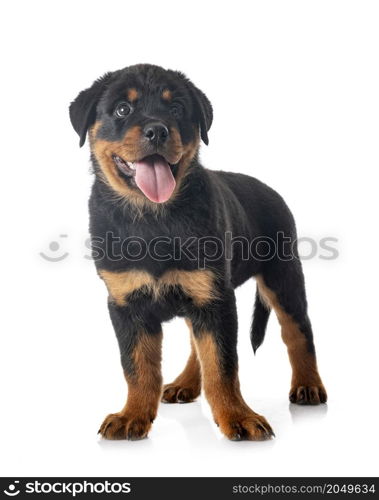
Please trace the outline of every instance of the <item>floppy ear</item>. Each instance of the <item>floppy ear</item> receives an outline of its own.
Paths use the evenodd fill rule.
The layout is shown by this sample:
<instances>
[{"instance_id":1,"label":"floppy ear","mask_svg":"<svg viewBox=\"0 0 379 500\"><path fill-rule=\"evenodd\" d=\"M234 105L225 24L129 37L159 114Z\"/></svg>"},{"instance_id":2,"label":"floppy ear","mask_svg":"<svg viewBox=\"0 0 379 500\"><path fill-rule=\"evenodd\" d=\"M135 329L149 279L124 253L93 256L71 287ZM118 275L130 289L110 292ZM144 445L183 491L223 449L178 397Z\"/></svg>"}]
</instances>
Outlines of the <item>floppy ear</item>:
<instances>
[{"instance_id":1,"label":"floppy ear","mask_svg":"<svg viewBox=\"0 0 379 500\"><path fill-rule=\"evenodd\" d=\"M208 137L208 132L211 126L213 119L213 111L212 106L208 98L203 92L190 82L189 81L193 100L195 105L196 114L199 121L200 127L201 138L207 146L209 142Z\"/></svg>"},{"instance_id":2,"label":"floppy ear","mask_svg":"<svg viewBox=\"0 0 379 500\"><path fill-rule=\"evenodd\" d=\"M97 104L109 81L112 73L107 73L95 81L91 87L80 92L76 99L70 104L69 111L70 119L73 127L80 137L80 147L82 147L85 142L87 132L90 126L94 124L96 120L96 110Z\"/></svg>"},{"instance_id":3,"label":"floppy ear","mask_svg":"<svg viewBox=\"0 0 379 500\"><path fill-rule=\"evenodd\" d=\"M207 133L211 126L213 119L213 111L212 106L209 100L206 95L191 82L184 74L180 72L176 72L177 75L184 80L186 84L190 91L195 110L196 116L200 126L200 130L201 138L207 146L209 142Z\"/></svg>"}]
</instances>

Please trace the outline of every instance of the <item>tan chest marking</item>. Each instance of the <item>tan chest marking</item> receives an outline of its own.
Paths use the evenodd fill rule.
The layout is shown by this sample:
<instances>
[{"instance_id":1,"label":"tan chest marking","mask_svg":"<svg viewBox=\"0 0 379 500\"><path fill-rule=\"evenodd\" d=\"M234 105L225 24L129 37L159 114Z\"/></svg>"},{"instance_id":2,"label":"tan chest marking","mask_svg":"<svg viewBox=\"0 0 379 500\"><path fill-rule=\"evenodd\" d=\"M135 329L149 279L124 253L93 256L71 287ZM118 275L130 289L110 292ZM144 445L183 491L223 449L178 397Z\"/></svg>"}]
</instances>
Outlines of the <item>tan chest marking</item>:
<instances>
[{"instance_id":1,"label":"tan chest marking","mask_svg":"<svg viewBox=\"0 0 379 500\"><path fill-rule=\"evenodd\" d=\"M116 304L121 305L126 305L128 295L143 288L153 294L155 300L157 300L171 289L176 286L180 287L186 295L192 298L196 305L201 306L216 298L216 291L214 285L214 272L207 270L186 271L172 270L168 271L158 278L154 277L146 271L135 271L113 272L102 270L98 273L106 284L109 294Z\"/></svg>"}]
</instances>

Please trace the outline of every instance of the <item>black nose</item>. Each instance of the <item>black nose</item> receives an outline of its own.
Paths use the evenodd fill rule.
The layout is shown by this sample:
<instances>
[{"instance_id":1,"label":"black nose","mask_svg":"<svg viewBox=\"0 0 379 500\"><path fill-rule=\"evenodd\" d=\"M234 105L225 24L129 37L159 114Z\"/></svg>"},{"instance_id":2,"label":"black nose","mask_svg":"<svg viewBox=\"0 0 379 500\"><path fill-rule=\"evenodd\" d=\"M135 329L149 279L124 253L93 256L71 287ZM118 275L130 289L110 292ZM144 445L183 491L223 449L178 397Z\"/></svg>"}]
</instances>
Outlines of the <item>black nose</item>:
<instances>
[{"instance_id":1,"label":"black nose","mask_svg":"<svg viewBox=\"0 0 379 500\"><path fill-rule=\"evenodd\" d=\"M165 142L169 135L169 131L168 129L164 124L160 123L149 123L144 129L144 134L147 139L152 142L163 143Z\"/></svg>"}]
</instances>

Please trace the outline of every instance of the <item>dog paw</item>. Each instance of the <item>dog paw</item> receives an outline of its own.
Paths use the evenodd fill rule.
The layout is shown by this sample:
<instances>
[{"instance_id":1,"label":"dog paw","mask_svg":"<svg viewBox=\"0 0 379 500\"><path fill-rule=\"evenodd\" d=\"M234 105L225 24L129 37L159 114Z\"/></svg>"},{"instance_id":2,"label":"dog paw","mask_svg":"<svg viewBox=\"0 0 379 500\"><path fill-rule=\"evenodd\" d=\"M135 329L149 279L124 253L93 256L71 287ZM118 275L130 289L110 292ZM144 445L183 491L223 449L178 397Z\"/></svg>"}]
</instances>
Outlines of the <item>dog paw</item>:
<instances>
[{"instance_id":1,"label":"dog paw","mask_svg":"<svg viewBox=\"0 0 379 500\"><path fill-rule=\"evenodd\" d=\"M326 403L327 399L327 394L325 388L321 385L299 385L291 388L289 396L290 402L301 405L317 405L321 403Z\"/></svg>"},{"instance_id":2,"label":"dog paw","mask_svg":"<svg viewBox=\"0 0 379 500\"><path fill-rule=\"evenodd\" d=\"M146 437L150 429L152 422L153 421L144 416L134 416L118 413L107 415L98 432L103 438L111 440L121 440L125 439L130 440L139 440Z\"/></svg>"},{"instance_id":3,"label":"dog paw","mask_svg":"<svg viewBox=\"0 0 379 500\"><path fill-rule=\"evenodd\" d=\"M275 435L270 425L264 417L250 410L243 413L220 418L216 422L220 429L226 437L233 441L249 440L254 441L259 441L271 439Z\"/></svg>"},{"instance_id":4,"label":"dog paw","mask_svg":"<svg viewBox=\"0 0 379 500\"><path fill-rule=\"evenodd\" d=\"M162 402L167 403L187 403L192 402L199 396L200 392L200 388L188 387L172 384L166 384L163 389Z\"/></svg>"}]
</instances>

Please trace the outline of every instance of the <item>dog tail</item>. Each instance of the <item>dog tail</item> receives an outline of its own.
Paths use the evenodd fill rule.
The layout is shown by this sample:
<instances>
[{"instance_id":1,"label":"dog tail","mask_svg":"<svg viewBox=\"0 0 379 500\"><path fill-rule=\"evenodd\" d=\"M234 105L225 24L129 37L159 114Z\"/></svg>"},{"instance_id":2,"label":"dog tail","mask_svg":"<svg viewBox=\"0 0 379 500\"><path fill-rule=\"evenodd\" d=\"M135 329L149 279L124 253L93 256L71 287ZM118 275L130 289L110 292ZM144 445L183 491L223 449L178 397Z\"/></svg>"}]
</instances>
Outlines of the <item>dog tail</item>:
<instances>
[{"instance_id":1,"label":"dog tail","mask_svg":"<svg viewBox=\"0 0 379 500\"><path fill-rule=\"evenodd\" d=\"M253 349L255 354L257 350L263 342L265 335L266 329L270 314L271 310L262 300L259 294L257 286L255 301L253 318L250 337Z\"/></svg>"}]
</instances>

